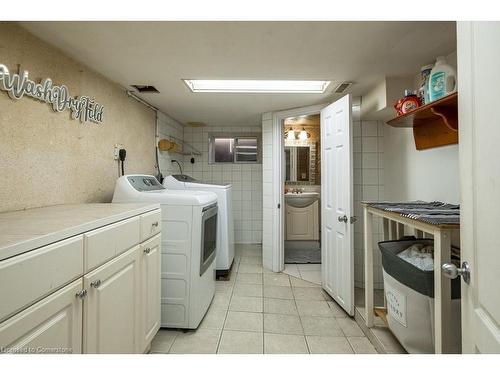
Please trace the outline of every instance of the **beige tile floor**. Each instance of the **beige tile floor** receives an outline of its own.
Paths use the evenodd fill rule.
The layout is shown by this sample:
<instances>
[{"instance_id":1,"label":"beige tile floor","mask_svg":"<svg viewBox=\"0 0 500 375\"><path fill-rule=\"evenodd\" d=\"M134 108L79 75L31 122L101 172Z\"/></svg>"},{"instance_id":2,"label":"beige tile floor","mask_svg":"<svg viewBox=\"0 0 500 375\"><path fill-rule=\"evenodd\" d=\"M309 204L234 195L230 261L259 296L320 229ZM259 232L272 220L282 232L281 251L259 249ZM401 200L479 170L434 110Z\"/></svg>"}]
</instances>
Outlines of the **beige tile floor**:
<instances>
[{"instance_id":1,"label":"beige tile floor","mask_svg":"<svg viewBox=\"0 0 500 375\"><path fill-rule=\"evenodd\" d=\"M285 264L285 268L282 272L291 276L297 278L319 285L321 285L321 264Z\"/></svg>"},{"instance_id":2,"label":"beige tile floor","mask_svg":"<svg viewBox=\"0 0 500 375\"><path fill-rule=\"evenodd\" d=\"M316 284L282 273L272 273L262 267L261 247L254 245L237 246L237 252L229 281L217 281L216 294L206 315L197 330L189 331L166 329L161 329L152 343L151 353L190 353L194 354L211 353L240 353L298 354L341 353L376 353L375 349L363 333L355 321L346 315L342 309Z\"/></svg>"}]
</instances>

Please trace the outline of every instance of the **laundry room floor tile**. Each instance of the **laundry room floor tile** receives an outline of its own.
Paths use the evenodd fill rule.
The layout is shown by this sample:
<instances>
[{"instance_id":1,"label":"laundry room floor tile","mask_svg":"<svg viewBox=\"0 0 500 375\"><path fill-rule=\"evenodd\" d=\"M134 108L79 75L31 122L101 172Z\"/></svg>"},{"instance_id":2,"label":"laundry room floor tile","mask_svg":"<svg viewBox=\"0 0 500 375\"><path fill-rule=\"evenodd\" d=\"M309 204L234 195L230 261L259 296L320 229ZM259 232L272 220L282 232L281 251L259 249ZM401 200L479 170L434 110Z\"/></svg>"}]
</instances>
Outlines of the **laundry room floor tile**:
<instances>
[{"instance_id":1,"label":"laundry room floor tile","mask_svg":"<svg viewBox=\"0 0 500 375\"><path fill-rule=\"evenodd\" d=\"M262 297L263 295L263 289L262 285L252 284L247 284L237 283L233 291L233 295L249 297Z\"/></svg>"},{"instance_id":2,"label":"laundry room floor tile","mask_svg":"<svg viewBox=\"0 0 500 375\"><path fill-rule=\"evenodd\" d=\"M229 305L232 293L216 292L213 299L209 309L220 310L227 310Z\"/></svg>"},{"instance_id":3,"label":"laundry room floor tile","mask_svg":"<svg viewBox=\"0 0 500 375\"><path fill-rule=\"evenodd\" d=\"M251 284L263 285L263 274L259 273L254 273L256 274L250 273L238 273L236 277L236 283Z\"/></svg>"},{"instance_id":4,"label":"laundry room floor tile","mask_svg":"<svg viewBox=\"0 0 500 375\"><path fill-rule=\"evenodd\" d=\"M348 341L345 337L337 337L315 336L306 336L308 346L311 354L353 354L354 352Z\"/></svg>"},{"instance_id":5,"label":"laundry room floor tile","mask_svg":"<svg viewBox=\"0 0 500 375\"><path fill-rule=\"evenodd\" d=\"M332 312L335 317L343 318L347 318L348 316L348 314L334 301L329 301L327 302Z\"/></svg>"},{"instance_id":6,"label":"laundry room floor tile","mask_svg":"<svg viewBox=\"0 0 500 375\"><path fill-rule=\"evenodd\" d=\"M294 297L296 300L321 301L325 301L324 291L320 288L294 287L293 289L293 293Z\"/></svg>"},{"instance_id":7,"label":"laundry room floor tile","mask_svg":"<svg viewBox=\"0 0 500 375\"><path fill-rule=\"evenodd\" d=\"M264 314L264 332L270 333L287 334L303 334L303 329L299 317L294 315L270 314Z\"/></svg>"},{"instance_id":8,"label":"laundry room floor tile","mask_svg":"<svg viewBox=\"0 0 500 375\"><path fill-rule=\"evenodd\" d=\"M238 273L263 273L263 268L261 265L251 264L241 264L241 262L238 269Z\"/></svg>"},{"instance_id":9,"label":"laundry room floor tile","mask_svg":"<svg viewBox=\"0 0 500 375\"><path fill-rule=\"evenodd\" d=\"M262 266L262 258L258 256L243 256L240 261L240 266L244 264L247 264L258 265Z\"/></svg>"},{"instance_id":10,"label":"laundry room floor tile","mask_svg":"<svg viewBox=\"0 0 500 375\"><path fill-rule=\"evenodd\" d=\"M177 354L215 354L217 350L218 345L221 334L221 330L216 330L200 328L194 331L181 332L176 337L170 349L170 353Z\"/></svg>"},{"instance_id":11,"label":"laundry room floor tile","mask_svg":"<svg viewBox=\"0 0 500 375\"><path fill-rule=\"evenodd\" d=\"M290 277L290 280L292 287L310 287L317 288L319 287L318 284L307 281L300 278L300 275L296 277Z\"/></svg>"},{"instance_id":12,"label":"laundry room floor tile","mask_svg":"<svg viewBox=\"0 0 500 375\"><path fill-rule=\"evenodd\" d=\"M244 312L232 311L228 311L224 327L225 330L252 331L250 332L263 332L263 314L261 313Z\"/></svg>"},{"instance_id":13,"label":"laundry room floor tile","mask_svg":"<svg viewBox=\"0 0 500 375\"><path fill-rule=\"evenodd\" d=\"M377 354L377 352L375 348L366 337L347 337L348 340L351 346L354 350L356 354Z\"/></svg>"},{"instance_id":14,"label":"laundry room floor tile","mask_svg":"<svg viewBox=\"0 0 500 375\"><path fill-rule=\"evenodd\" d=\"M290 283L289 276L285 274L274 273L272 274L264 274L263 277L263 281L265 286L282 286L291 287Z\"/></svg>"},{"instance_id":15,"label":"laundry room floor tile","mask_svg":"<svg viewBox=\"0 0 500 375\"><path fill-rule=\"evenodd\" d=\"M296 304L294 300L279 299L269 298L264 298L264 313L280 314L291 315L298 315L298 310L297 312Z\"/></svg>"},{"instance_id":16,"label":"laundry room floor tile","mask_svg":"<svg viewBox=\"0 0 500 375\"><path fill-rule=\"evenodd\" d=\"M365 336L361 329L358 325L355 320L349 317L345 318L337 318L337 321L345 335L349 337L354 336L361 337Z\"/></svg>"},{"instance_id":17,"label":"laundry room floor tile","mask_svg":"<svg viewBox=\"0 0 500 375\"><path fill-rule=\"evenodd\" d=\"M264 288L264 297L268 298L272 298L285 299L293 300L293 296L292 289L291 287L281 286L273 286L265 285Z\"/></svg>"},{"instance_id":18,"label":"laundry room floor tile","mask_svg":"<svg viewBox=\"0 0 500 375\"><path fill-rule=\"evenodd\" d=\"M228 330L224 330L221 337L217 353L222 354L263 354L263 332L232 331Z\"/></svg>"},{"instance_id":19,"label":"laundry room floor tile","mask_svg":"<svg viewBox=\"0 0 500 375\"><path fill-rule=\"evenodd\" d=\"M328 336L337 337L345 335L334 317L322 317L302 316L301 321L304 331L305 335Z\"/></svg>"},{"instance_id":20,"label":"laundry room floor tile","mask_svg":"<svg viewBox=\"0 0 500 375\"><path fill-rule=\"evenodd\" d=\"M252 312L263 313L263 298L259 297L248 297L233 295L229 306L229 310L234 311L248 312Z\"/></svg>"},{"instance_id":21,"label":"laundry room floor tile","mask_svg":"<svg viewBox=\"0 0 500 375\"><path fill-rule=\"evenodd\" d=\"M153 340L151 344L151 348L150 353L168 353L176 337L179 333L179 330L160 329Z\"/></svg>"},{"instance_id":22,"label":"laundry room floor tile","mask_svg":"<svg viewBox=\"0 0 500 375\"><path fill-rule=\"evenodd\" d=\"M264 353L269 354L308 354L309 352L306 342L304 335L284 335L280 334L264 333Z\"/></svg>"},{"instance_id":23,"label":"laundry room floor tile","mask_svg":"<svg viewBox=\"0 0 500 375\"><path fill-rule=\"evenodd\" d=\"M296 303L299 315L304 316L334 317L333 312L326 301L317 301L297 300Z\"/></svg>"},{"instance_id":24,"label":"laundry room floor tile","mask_svg":"<svg viewBox=\"0 0 500 375\"><path fill-rule=\"evenodd\" d=\"M318 353L376 353L375 349L354 320L350 318L340 306L324 293L320 285L282 273L274 273L261 266L262 253L260 245L237 245L234 263L228 280L217 280L216 285L216 292L212 302L198 329L186 331L174 329L161 329L153 340L150 353L189 353L193 354L214 353L236 353L240 354L265 353L297 354ZM292 265L298 273L318 272L320 265L307 264L305 265Z\"/></svg>"},{"instance_id":25,"label":"laundry room floor tile","mask_svg":"<svg viewBox=\"0 0 500 375\"><path fill-rule=\"evenodd\" d=\"M222 329L226 318L227 310L221 310L209 309L205 316L200 324L200 328L211 329Z\"/></svg>"}]
</instances>

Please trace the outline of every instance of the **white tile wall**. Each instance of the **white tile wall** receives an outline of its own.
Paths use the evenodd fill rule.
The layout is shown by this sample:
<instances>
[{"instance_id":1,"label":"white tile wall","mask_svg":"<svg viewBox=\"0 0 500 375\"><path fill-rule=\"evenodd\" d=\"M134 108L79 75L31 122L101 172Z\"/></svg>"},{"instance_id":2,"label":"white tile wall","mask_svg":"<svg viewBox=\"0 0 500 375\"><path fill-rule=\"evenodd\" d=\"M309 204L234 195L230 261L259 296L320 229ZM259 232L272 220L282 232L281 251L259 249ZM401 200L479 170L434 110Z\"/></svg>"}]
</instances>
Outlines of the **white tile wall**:
<instances>
[{"instance_id":1,"label":"white tile wall","mask_svg":"<svg viewBox=\"0 0 500 375\"><path fill-rule=\"evenodd\" d=\"M182 124L171 118L167 115L163 113L157 111L157 120L159 136L160 139L170 139L171 136L175 137L179 139L183 139L184 128ZM161 171L164 177L173 173L178 173L178 168L177 164L171 162L172 159L179 159L179 157L182 162L182 158L177 154L165 151L159 151L159 163Z\"/></svg>"},{"instance_id":2,"label":"white tile wall","mask_svg":"<svg viewBox=\"0 0 500 375\"><path fill-rule=\"evenodd\" d=\"M182 163L184 173L204 182L220 184L233 184L233 207L235 238L235 243L262 243L262 212L263 193L262 176L262 164L208 164L208 150L209 134L218 132L225 133L260 133L263 129L259 126L256 127L226 127L184 128L184 141L202 152L202 156L194 156L195 164L190 163L191 156L179 157ZM176 164L173 168L175 173L179 173Z\"/></svg>"},{"instance_id":3,"label":"white tile wall","mask_svg":"<svg viewBox=\"0 0 500 375\"><path fill-rule=\"evenodd\" d=\"M353 149L354 165L354 200L355 214L359 220L355 223L354 245L355 253L355 283L356 287L364 287L364 262L363 213L361 205L361 201L366 200L371 200L375 201L384 200L383 170L383 122L371 121L356 121L353 123L354 129ZM380 219L375 219L374 232L374 286L378 289L383 287L380 251L378 249L377 243L381 240L382 227Z\"/></svg>"}]
</instances>

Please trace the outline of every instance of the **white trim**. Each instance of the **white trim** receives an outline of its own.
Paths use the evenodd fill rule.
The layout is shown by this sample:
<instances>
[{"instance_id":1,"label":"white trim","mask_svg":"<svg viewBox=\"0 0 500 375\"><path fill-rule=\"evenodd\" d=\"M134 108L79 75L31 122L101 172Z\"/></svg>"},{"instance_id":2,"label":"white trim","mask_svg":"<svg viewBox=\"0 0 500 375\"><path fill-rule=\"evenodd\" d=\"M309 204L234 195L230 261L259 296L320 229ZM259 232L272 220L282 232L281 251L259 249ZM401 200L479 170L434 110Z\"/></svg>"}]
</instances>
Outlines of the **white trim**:
<instances>
[{"instance_id":1,"label":"white trim","mask_svg":"<svg viewBox=\"0 0 500 375\"><path fill-rule=\"evenodd\" d=\"M284 148L284 136L282 124L283 120L289 117L294 117L304 115L318 114L327 104L319 104L319 105L297 108L276 112L273 113L273 145L272 149L273 175L273 200L274 204L273 215L273 224L272 269L275 272L281 272L284 268L284 197L283 193L284 175L284 160L283 156ZM278 204L282 208L278 209Z\"/></svg>"}]
</instances>

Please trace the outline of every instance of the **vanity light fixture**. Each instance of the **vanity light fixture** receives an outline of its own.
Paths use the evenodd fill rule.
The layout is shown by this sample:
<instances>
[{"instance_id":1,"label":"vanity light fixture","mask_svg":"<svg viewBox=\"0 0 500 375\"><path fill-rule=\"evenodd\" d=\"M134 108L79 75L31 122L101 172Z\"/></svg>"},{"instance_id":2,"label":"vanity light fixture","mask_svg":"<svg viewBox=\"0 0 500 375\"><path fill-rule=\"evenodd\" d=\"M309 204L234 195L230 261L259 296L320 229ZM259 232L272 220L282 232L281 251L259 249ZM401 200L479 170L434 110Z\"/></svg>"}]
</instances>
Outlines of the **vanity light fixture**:
<instances>
[{"instance_id":1,"label":"vanity light fixture","mask_svg":"<svg viewBox=\"0 0 500 375\"><path fill-rule=\"evenodd\" d=\"M209 80L185 79L183 80L192 92L198 93L202 92L221 93L312 93L321 94L325 92L331 81L315 80Z\"/></svg>"},{"instance_id":2,"label":"vanity light fixture","mask_svg":"<svg viewBox=\"0 0 500 375\"><path fill-rule=\"evenodd\" d=\"M304 127L300 132L299 135L299 139L303 141L308 139L310 135L308 134Z\"/></svg>"},{"instance_id":3,"label":"vanity light fixture","mask_svg":"<svg viewBox=\"0 0 500 375\"><path fill-rule=\"evenodd\" d=\"M289 140L294 140L296 139L295 134L295 132L291 126L290 129L288 131L286 135L286 139Z\"/></svg>"}]
</instances>

